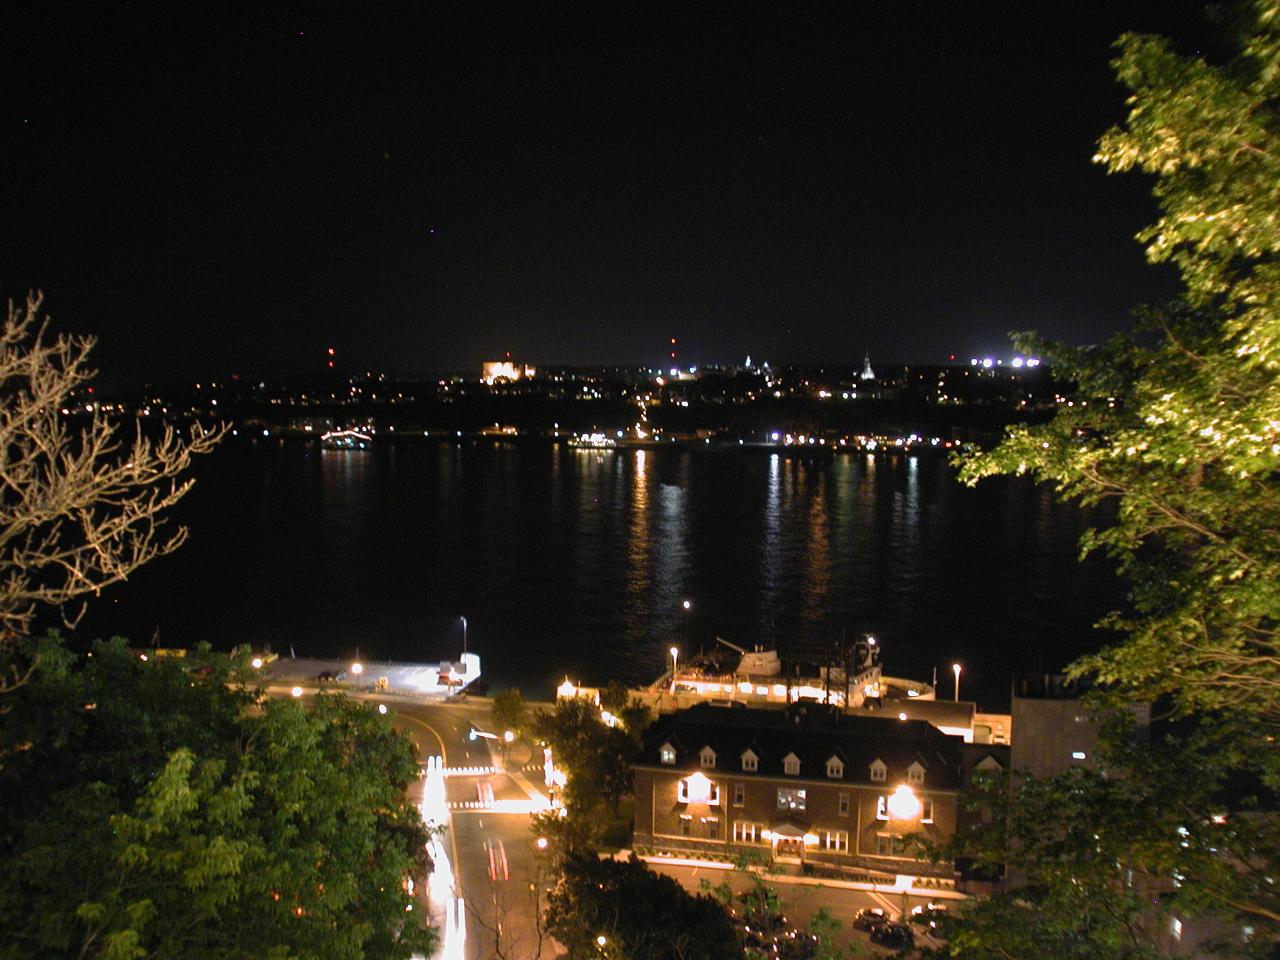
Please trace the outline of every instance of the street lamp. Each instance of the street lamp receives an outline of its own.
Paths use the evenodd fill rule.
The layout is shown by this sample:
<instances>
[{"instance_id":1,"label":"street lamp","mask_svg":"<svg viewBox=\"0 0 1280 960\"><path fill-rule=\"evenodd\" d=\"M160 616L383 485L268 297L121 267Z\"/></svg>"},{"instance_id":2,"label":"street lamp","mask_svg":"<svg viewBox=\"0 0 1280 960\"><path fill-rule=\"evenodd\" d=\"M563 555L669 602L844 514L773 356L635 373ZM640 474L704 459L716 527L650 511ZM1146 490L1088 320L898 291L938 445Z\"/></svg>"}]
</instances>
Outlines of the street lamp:
<instances>
[{"instance_id":1,"label":"street lamp","mask_svg":"<svg viewBox=\"0 0 1280 960\"><path fill-rule=\"evenodd\" d=\"M468 623L466 615L460 615L460 619L462 623L463 631L463 654L467 654L467 641Z\"/></svg>"},{"instance_id":2,"label":"street lamp","mask_svg":"<svg viewBox=\"0 0 1280 960\"><path fill-rule=\"evenodd\" d=\"M678 658L678 648L673 645L670 649L673 664L672 669L672 675L671 690L674 695L676 682L676 674Z\"/></svg>"},{"instance_id":3,"label":"street lamp","mask_svg":"<svg viewBox=\"0 0 1280 960\"><path fill-rule=\"evenodd\" d=\"M682 602L682 606L684 610L689 611L692 605L690 600L686 599Z\"/></svg>"},{"instance_id":4,"label":"street lamp","mask_svg":"<svg viewBox=\"0 0 1280 960\"><path fill-rule=\"evenodd\" d=\"M364 667L362 663L358 661L352 663L350 670L353 676L358 677L363 673Z\"/></svg>"},{"instance_id":5,"label":"street lamp","mask_svg":"<svg viewBox=\"0 0 1280 960\"><path fill-rule=\"evenodd\" d=\"M954 702L959 702L961 666L959 663L953 663L952 668L955 677Z\"/></svg>"}]
</instances>

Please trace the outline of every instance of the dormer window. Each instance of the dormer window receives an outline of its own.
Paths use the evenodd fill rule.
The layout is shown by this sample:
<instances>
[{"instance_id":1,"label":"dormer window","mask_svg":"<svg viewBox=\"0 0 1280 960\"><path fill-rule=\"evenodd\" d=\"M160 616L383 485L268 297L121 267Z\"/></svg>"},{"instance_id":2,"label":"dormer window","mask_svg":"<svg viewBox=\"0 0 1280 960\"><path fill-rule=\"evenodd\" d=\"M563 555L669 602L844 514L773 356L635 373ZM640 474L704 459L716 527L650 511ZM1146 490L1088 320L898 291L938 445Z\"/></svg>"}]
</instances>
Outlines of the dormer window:
<instances>
[{"instance_id":1,"label":"dormer window","mask_svg":"<svg viewBox=\"0 0 1280 960\"><path fill-rule=\"evenodd\" d=\"M1002 770L1003 768L999 761L989 754L975 766L975 770L985 772L990 772Z\"/></svg>"},{"instance_id":2,"label":"dormer window","mask_svg":"<svg viewBox=\"0 0 1280 960\"><path fill-rule=\"evenodd\" d=\"M869 767L870 780L873 782L885 782L887 779L887 767L880 759L876 759Z\"/></svg>"},{"instance_id":3,"label":"dormer window","mask_svg":"<svg viewBox=\"0 0 1280 960\"><path fill-rule=\"evenodd\" d=\"M716 767L716 755L710 746L704 746L699 755L701 768L711 769Z\"/></svg>"},{"instance_id":4,"label":"dormer window","mask_svg":"<svg viewBox=\"0 0 1280 960\"><path fill-rule=\"evenodd\" d=\"M758 769L758 757L752 750L748 749L741 754L742 771L746 772L756 772Z\"/></svg>"},{"instance_id":5,"label":"dormer window","mask_svg":"<svg viewBox=\"0 0 1280 960\"><path fill-rule=\"evenodd\" d=\"M907 783L914 785L923 785L925 777L925 767L916 760L907 768Z\"/></svg>"},{"instance_id":6,"label":"dormer window","mask_svg":"<svg viewBox=\"0 0 1280 960\"><path fill-rule=\"evenodd\" d=\"M844 772L844 762L838 757L834 755L826 761L826 774L828 778L835 779L839 779L843 778Z\"/></svg>"},{"instance_id":7,"label":"dormer window","mask_svg":"<svg viewBox=\"0 0 1280 960\"><path fill-rule=\"evenodd\" d=\"M800 759L793 753L789 753L784 759L784 774L793 776L798 775L800 771Z\"/></svg>"},{"instance_id":8,"label":"dormer window","mask_svg":"<svg viewBox=\"0 0 1280 960\"><path fill-rule=\"evenodd\" d=\"M659 749L659 758L661 763L665 765L674 765L676 762L676 749L669 743L664 743Z\"/></svg>"}]
</instances>

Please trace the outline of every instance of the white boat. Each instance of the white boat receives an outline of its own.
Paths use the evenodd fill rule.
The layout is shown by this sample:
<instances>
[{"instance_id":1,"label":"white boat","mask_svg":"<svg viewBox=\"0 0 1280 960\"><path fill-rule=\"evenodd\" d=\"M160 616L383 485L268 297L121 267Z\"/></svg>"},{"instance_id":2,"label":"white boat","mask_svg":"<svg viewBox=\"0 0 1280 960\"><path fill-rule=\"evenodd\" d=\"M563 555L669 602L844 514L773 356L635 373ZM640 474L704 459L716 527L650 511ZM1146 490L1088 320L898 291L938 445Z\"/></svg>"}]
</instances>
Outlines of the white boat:
<instances>
[{"instance_id":1,"label":"white boat","mask_svg":"<svg viewBox=\"0 0 1280 960\"><path fill-rule=\"evenodd\" d=\"M322 435L320 439L322 449L331 450L367 450L372 443L372 436L351 429L330 431Z\"/></svg>"}]
</instances>

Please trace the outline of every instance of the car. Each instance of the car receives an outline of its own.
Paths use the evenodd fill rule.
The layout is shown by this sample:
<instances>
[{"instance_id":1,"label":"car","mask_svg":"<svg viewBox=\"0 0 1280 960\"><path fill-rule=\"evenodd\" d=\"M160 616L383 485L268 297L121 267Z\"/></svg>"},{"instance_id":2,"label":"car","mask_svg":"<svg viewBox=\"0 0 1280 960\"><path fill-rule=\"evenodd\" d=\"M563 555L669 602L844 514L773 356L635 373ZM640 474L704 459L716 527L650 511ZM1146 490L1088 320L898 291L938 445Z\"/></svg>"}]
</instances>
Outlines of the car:
<instances>
[{"instance_id":1,"label":"car","mask_svg":"<svg viewBox=\"0 0 1280 960\"><path fill-rule=\"evenodd\" d=\"M914 946L914 936L909 928L904 924L885 921L873 926L870 932L870 940L876 944L897 950L908 950Z\"/></svg>"},{"instance_id":2,"label":"car","mask_svg":"<svg viewBox=\"0 0 1280 960\"><path fill-rule=\"evenodd\" d=\"M926 905L921 905L913 908L910 918L910 922L919 926L930 932L936 931L940 920L945 916L947 909L945 904L931 902Z\"/></svg>"},{"instance_id":3,"label":"car","mask_svg":"<svg viewBox=\"0 0 1280 960\"><path fill-rule=\"evenodd\" d=\"M887 922L888 919L883 909L879 908L865 908L856 915L853 921L853 927L858 930L869 931L874 926L881 923Z\"/></svg>"}]
</instances>

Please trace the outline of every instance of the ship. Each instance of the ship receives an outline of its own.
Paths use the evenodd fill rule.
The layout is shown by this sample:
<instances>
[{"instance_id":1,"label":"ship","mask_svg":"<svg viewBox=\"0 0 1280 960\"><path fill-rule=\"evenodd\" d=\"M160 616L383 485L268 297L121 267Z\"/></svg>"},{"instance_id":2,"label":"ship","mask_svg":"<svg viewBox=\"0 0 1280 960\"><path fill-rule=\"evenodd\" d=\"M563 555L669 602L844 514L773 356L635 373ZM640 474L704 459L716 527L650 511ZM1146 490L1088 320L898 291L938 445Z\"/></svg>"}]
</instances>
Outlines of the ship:
<instances>
[{"instance_id":1,"label":"ship","mask_svg":"<svg viewBox=\"0 0 1280 960\"><path fill-rule=\"evenodd\" d=\"M335 430L327 432L320 437L321 449L330 450L360 451L369 449L372 443L372 436L351 429Z\"/></svg>"}]
</instances>

